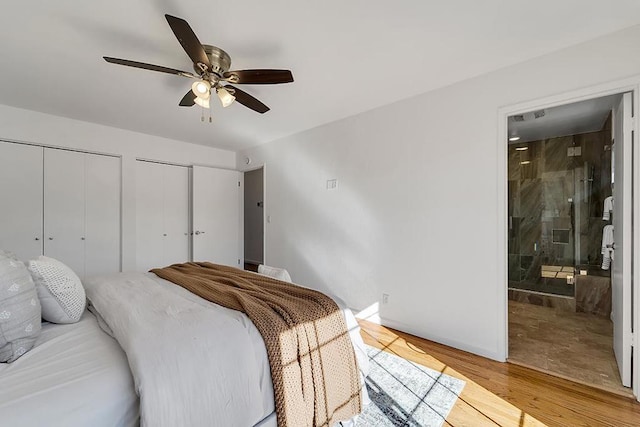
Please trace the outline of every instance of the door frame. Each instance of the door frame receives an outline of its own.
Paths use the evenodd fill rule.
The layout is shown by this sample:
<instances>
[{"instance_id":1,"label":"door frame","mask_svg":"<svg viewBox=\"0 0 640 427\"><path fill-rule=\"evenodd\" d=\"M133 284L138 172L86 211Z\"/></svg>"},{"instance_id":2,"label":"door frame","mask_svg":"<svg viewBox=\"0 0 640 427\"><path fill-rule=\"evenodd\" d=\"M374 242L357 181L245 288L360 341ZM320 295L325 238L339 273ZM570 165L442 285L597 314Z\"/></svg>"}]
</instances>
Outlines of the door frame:
<instances>
[{"instance_id":1,"label":"door frame","mask_svg":"<svg viewBox=\"0 0 640 427\"><path fill-rule=\"evenodd\" d=\"M629 92L633 92L633 104L634 112L633 123L634 135L632 140L633 202L633 216L632 265L636 266L632 272L632 283L640 285L640 139L639 135L640 75L629 78L615 81L499 108L497 117L498 135L496 144L497 166L497 198L498 202L497 229L498 297L504 308L498 312L498 351L501 361L506 362L508 354L508 197L507 189L508 171L507 141L508 135L508 117L514 115L541 109L554 107L590 99ZM632 293L632 323L633 327L632 342L633 344L632 389L635 396L640 402L640 346L636 337L640 328L640 286L636 285Z\"/></svg>"},{"instance_id":2,"label":"door frame","mask_svg":"<svg viewBox=\"0 0 640 427\"><path fill-rule=\"evenodd\" d=\"M265 162L262 164L258 164L252 167L247 168L240 171L243 175L248 172L251 172L257 170L262 169L263 181L263 219L263 233L262 237L263 249L263 259L262 263L267 266L267 247L266 243L267 231L267 209L268 205L267 200L267 177L266 170L267 166ZM246 191L246 184L243 188L242 200L244 200L244 191ZM243 234L243 249L244 247L244 236ZM243 206L243 215L244 213L244 204Z\"/></svg>"}]
</instances>

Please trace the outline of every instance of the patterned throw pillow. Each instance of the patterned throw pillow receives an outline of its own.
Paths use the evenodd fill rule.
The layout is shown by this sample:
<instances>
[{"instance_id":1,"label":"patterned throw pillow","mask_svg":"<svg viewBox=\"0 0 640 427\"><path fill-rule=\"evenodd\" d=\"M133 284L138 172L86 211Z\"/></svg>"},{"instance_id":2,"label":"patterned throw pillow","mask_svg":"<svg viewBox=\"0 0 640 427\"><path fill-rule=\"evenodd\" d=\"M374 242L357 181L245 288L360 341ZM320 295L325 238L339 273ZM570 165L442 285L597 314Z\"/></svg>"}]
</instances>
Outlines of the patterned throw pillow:
<instances>
[{"instance_id":1,"label":"patterned throw pillow","mask_svg":"<svg viewBox=\"0 0 640 427\"><path fill-rule=\"evenodd\" d=\"M28 268L36 285L37 292L42 308L42 318L53 323L74 323L80 320L86 306L86 294L79 277L67 266L61 262L49 257L41 256L37 259L29 261Z\"/></svg>"},{"instance_id":2,"label":"patterned throw pillow","mask_svg":"<svg viewBox=\"0 0 640 427\"><path fill-rule=\"evenodd\" d=\"M21 356L32 348L41 330L41 308L34 284L28 271L23 263L16 259L14 255L0 250L0 362L12 362Z\"/></svg>"}]
</instances>

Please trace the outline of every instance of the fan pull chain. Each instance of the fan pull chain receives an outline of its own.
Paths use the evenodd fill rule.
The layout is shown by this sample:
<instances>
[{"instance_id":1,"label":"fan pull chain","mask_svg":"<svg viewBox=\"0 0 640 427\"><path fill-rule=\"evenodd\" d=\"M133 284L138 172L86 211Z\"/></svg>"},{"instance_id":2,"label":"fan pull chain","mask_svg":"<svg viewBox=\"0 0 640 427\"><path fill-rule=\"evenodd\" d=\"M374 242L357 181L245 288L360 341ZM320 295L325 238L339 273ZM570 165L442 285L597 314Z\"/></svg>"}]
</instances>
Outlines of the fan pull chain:
<instances>
[{"instance_id":1,"label":"fan pull chain","mask_svg":"<svg viewBox=\"0 0 640 427\"><path fill-rule=\"evenodd\" d=\"M212 113L211 96L212 92L214 92L214 88L211 88L209 91L210 108L208 109L209 111L209 123L212 123Z\"/></svg>"},{"instance_id":2,"label":"fan pull chain","mask_svg":"<svg viewBox=\"0 0 640 427\"><path fill-rule=\"evenodd\" d=\"M201 107L201 122L204 122L204 109L205 108Z\"/></svg>"}]
</instances>

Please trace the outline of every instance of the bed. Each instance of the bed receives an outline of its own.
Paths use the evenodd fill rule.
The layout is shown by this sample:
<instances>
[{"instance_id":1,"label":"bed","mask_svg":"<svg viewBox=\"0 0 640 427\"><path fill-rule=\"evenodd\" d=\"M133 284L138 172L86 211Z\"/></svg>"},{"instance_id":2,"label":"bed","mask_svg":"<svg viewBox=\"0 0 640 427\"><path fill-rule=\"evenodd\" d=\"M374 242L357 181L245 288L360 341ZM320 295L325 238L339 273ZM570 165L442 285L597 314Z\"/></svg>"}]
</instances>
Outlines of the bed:
<instances>
[{"instance_id":1,"label":"bed","mask_svg":"<svg viewBox=\"0 0 640 427\"><path fill-rule=\"evenodd\" d=\"M136 426L139 421L139 404L125 354L116 341L101 330L95 317L87 310L78 323L67 325L45 323L33 349L12 363L0 365L0 419L3 426Z\"/></svg>"},{"instance_id":2,"label":"bed","mask_svg":"<svg viewBox=\"0 0 640 427\"><path fill-rule=\"evenodd\" d=\"M277 427L273 388L265 344L258 330L245 314L209 302L151 273L120 273L88 279L85 286L95 314L85 312L80 322L72 325L45 324L36 345L30 352L11 364L0 364L0 415L3 425L118 426L138 425L141 413L157 415L154 419L147 415L147 425L169 425L179 418L182 425L229 425L267 427ZM342 310L362 375L368 371L368 360L356 319L342 302L334 298ZM156 367L146 373L140 366L140 354L157 354ZM203 363L209 366L185 375L181 366L188 364L198 365ZM159 382L158 378L172 375L172 370L176 370L174 379L168 382L173 390L167 390L167 382ZM196 411L174 412L199 400ZM361 393L363 406L369 402L365 387ZM100 311L106 304L119 306L105 313ZM124 329L139 329L126 336L121 335ZM154 400L167 403L150 407L154 393ZM146 306L144 315L134 308ZM153 340L159 333L162 339ZM150 315L143 323L139 320Z\"/></svg>"}]
</instances>

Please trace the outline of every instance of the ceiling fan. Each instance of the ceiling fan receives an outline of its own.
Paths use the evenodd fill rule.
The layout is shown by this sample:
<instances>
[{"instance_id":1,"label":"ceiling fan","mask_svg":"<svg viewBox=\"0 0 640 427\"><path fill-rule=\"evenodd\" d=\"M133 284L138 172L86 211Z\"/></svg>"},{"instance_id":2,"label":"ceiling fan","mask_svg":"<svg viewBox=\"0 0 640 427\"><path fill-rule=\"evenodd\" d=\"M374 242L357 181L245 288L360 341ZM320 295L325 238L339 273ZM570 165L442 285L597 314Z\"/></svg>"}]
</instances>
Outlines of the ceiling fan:
<instances>
[{"instance_id":1,"label":"ceiling fan","mask_svg":"<svg viewBox=\"0 0 640 427\"><path fill-rule=\"evenodd\" d=\"M183 48L192 61L195 73L188 72L156 65L110 57L102 57L110 63L172 74L197 80L192 85L192 87L178 104L184 107L190 107L197 104L205 108L210 108L210 101L212 94L216 94L225 108L235 101L261 114L269 111L269 107L251 95L229 84L276 84L293 82L293 76L290 70L266 69L254 69L229 71L231 63L231 58L225 51L215 46L201 44L189 24L183 19L166 14L166 20Z\"/></svg>"}]
</instances>

